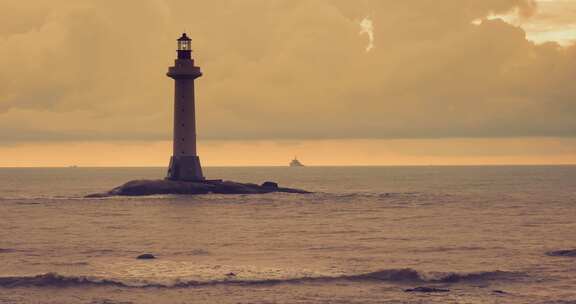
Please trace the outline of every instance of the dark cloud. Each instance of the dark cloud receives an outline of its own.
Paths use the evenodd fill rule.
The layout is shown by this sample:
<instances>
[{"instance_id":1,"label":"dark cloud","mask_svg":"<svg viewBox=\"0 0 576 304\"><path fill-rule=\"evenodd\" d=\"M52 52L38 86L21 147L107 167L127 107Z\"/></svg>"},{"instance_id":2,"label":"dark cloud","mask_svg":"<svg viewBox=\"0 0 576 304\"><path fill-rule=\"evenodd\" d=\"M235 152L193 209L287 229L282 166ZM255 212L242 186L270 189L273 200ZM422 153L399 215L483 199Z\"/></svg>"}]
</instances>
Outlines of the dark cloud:
<instances>
[{"instance_id":1,"label":"dark cloud","mask_svg":"<svg viewBox=\"0 0 576 304\"><path fill-rule=\"evenodd\" d=\"M535 2L526 0L407 0L403 1L295 0L197 1L157 0L130 1L92 0L66 1L38 1L34 8L22 1L7 0L0 2L0 10L13 12L0 21L0 137L4 141L30 140L80 140L169 139L173 84L164 74L174 57L174 40L181 31L188 30L194 40L195 56L205 75L198 84L199 127L202 138L219 139L427 138L463 137L575 136L576 130L576 46L561 47L555 43L537 45L527 40L525 30L497 19L487 20L488 16L518 11L524 19L538 14ZM367 16L374 21L376 39L374 49L366 53L366 36L361 36L359 22Z\"/></svg>"}]
</instances>

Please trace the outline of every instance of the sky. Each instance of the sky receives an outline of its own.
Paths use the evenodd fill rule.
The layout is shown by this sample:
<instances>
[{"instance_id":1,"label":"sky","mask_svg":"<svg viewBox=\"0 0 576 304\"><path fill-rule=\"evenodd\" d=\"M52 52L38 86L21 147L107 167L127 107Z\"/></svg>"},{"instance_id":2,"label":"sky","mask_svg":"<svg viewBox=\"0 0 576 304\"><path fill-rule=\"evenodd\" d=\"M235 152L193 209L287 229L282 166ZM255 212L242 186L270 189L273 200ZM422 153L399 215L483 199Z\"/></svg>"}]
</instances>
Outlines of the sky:
<instances>
[{"instance_id":1,"label":"sky","mask_svg":"<svg viewBox=\"0 0 576 304\"><path fill-rule=\"evenodd\" d=\"M0 166L166 166L171 152L173 81L164 75L175 58L175 41L184 30L192 37L195 60L205 75L197 81L197 114L200 158L205 166L286 165L295 155L309 165L489 165L512 164L576 164L576 0L414 0L392 1L370 0L122 0L0 0L0 149Z\"/></svg>"}]
</instances>

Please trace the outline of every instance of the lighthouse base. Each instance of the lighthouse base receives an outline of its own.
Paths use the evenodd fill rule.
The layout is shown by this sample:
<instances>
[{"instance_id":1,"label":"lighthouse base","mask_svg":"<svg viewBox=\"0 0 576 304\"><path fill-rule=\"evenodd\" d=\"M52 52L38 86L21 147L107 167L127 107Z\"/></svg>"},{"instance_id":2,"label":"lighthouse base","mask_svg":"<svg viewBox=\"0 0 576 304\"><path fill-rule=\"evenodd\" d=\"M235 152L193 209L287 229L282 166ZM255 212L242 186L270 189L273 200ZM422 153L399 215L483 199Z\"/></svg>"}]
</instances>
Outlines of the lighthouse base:
<instances>
[{"instance_id":1,"label":"lighthouse base","mask_svg":"<svg viewBox=\"0 0 576 304\"><path fill-rule=\"evenodd\" d=\"M199 157L197 156L172 156L171 158L167 176L166 179L176 181L204 181L205 179L203 175Z\"/></svg>"}]
</instances>

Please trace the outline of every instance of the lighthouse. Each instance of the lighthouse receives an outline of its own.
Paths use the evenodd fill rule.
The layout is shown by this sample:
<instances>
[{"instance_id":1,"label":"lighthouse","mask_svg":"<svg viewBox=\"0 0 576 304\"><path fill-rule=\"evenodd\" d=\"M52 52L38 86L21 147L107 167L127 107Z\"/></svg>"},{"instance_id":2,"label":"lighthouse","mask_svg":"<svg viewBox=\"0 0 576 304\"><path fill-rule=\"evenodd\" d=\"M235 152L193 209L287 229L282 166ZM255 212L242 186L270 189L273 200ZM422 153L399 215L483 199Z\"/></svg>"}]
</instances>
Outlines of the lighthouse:
<instances>
[{"instance_id":1,"label":"lighthouse","mask_svg":"<svg viewBox=\"0 0 576 304\"><path fill-rule=\"evenodd\" d=\"M195 85L194 81L202 75L200 68L196 66L192 57L191 40L185 32L177 41L177 57L174 66L170 67L167 76L175 80L174 101L174 118L173 141L173 154L170 160L167 179L179 181L204 181L202 170L199 157L197 153L196 136L195 101Z\"/></svg>"}]
</instances>

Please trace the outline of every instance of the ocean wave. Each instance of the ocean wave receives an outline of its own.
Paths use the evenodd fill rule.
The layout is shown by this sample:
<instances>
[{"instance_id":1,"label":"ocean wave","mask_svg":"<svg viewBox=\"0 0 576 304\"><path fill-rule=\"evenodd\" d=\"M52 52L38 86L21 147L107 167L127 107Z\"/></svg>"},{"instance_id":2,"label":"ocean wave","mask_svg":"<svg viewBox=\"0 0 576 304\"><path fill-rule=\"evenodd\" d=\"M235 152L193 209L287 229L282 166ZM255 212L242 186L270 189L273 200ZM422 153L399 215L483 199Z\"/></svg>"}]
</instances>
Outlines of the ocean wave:
<instances>
[{"instance_id":1,"label":"ocean wave","mask_svg":"<svg viewBox=\"0 0 576 304\"><path fill-rule=\"evenodd\" d=\"M173 199L178 196L165 194L142 196L113 196L89 198L86 194L66 195L24 195L6 196L0 196L0 203L5 202L15 202L19 205L39 205L50 202L71 201L100 201L105 200L140 201ZM371 200L371 199L382 200L417 197L425 194L420 192L333 192L315 192L314 197L322 199L336 200L337 201L342 200L349 201L350 199ZM223 198L229 199L229 195L224 195L212 194L208 196L217 200ZM207 200L207 196L201 196L203 200ZM185 196L186 200L190 198Z\"/></svg>"},{"instance_id":2,"label":"ocean wave","mask_svg":"<svg viewBox=\"0 0 576 304\"><path fill-rule=\"evenodd\" d=\"M1 277L0 278L0 287L12 288L19 287L70 287L79 286L96 285L107 286L128 287L127 284L117 281L105 279L100 279L91 277L77 276L67 276L54 273L48 273L32 276Z\"/></svg>"},{"instance_id":3,"label":"ocean wave","mask_svg":"<svg viewBox=\"0 0 576 304\"><path fill-rule=\"evenodd\" d=\"M387 198L406 197L410 197L417 196L421 194L420 192L345 192L341 193L323 193L323 194L332 196L336 198L340 198L344 199L349 198Z\"/></svg>"},{"instance_id":4,"label":"ocean wave","mask_svg":"<svg viewBox=\"0 0 576 304\"><path fill-rule=\"evenodd\" d=\"M344 276L338 277L341 279L367 281L382 281L397 282L420 283L454 283L477 282L485 281L508 280L516 279L525 275L521 273L502 271L493 271L469 273L445 273L441 272L431 273L423 273L413 269L407 268L405 269L392 269L356 275Z\"/></svg>"},{"instance_id":5,"label":"ocean wave","mask_svg":"<svg viewBox=\"0 0 576 304\"><path fill-rule=\"evenodd\" d=\"M67 201L76 201L80 202L89 201L102 201L106 200L126 201L151 201L161 199L173 199L176 195L153 195L133 197L129 196L112 196L100 198L90 198L86 197L89 193L82 194L54 196L50 195L28 195L6 196L0 196L0 205L2 202L15 203L19 205L40 205L45 203Z\"/></svg>"},{"instance_id":6,"label":"ocean wave","mask_svg":"<svg viewBox=\"0 0 576 304\"><path fill-rule=\"evenodd\" d=\"M7 248L0 248L0 253L14 253L19 251L17 249Z\"/></svg>"},{"instance_id":7,"label":"ocean wave","mask_svg":"<svg viewBox=\"0 0 576 304\"><path fill-rule=\"evenodd\" d=\"M14 196L0 196L0 202L4 201L8 202L12 202L16 201L19 205L39 205L43 203L39 202L40 201L44 202L72 200L84 200L84 197L80 196L69 196L55 195L57 196L51 195L18 195Z\"/></svg>"},{"instance_id":8,"label":"ocean wave","mask_svg":"<svg viewBox=\"0 0 576 304\"><path fill-rule=\"evenodd\" d=\"M304 277L277 279L242 279L241 277L229 276L223 279L202 281L192 280L178 280L170 282L126 281L118 279L109 279L86 276L70 276L53 273L41 274L33 276L11 277L0 277L0 288L33 287L71 287L94 286L105 286L135 288L180 288L225 285L266 285L293 284L313 282L318 283L327 283L344 281L361 282L419 283L442 283L446 284L459 283L472 283L507 280L514 280L525 275L517 272L496 271L469 273L422 273L411 268L406 269L391 269L360 274L332 276Z\"/></svg>"}]
</instances>

